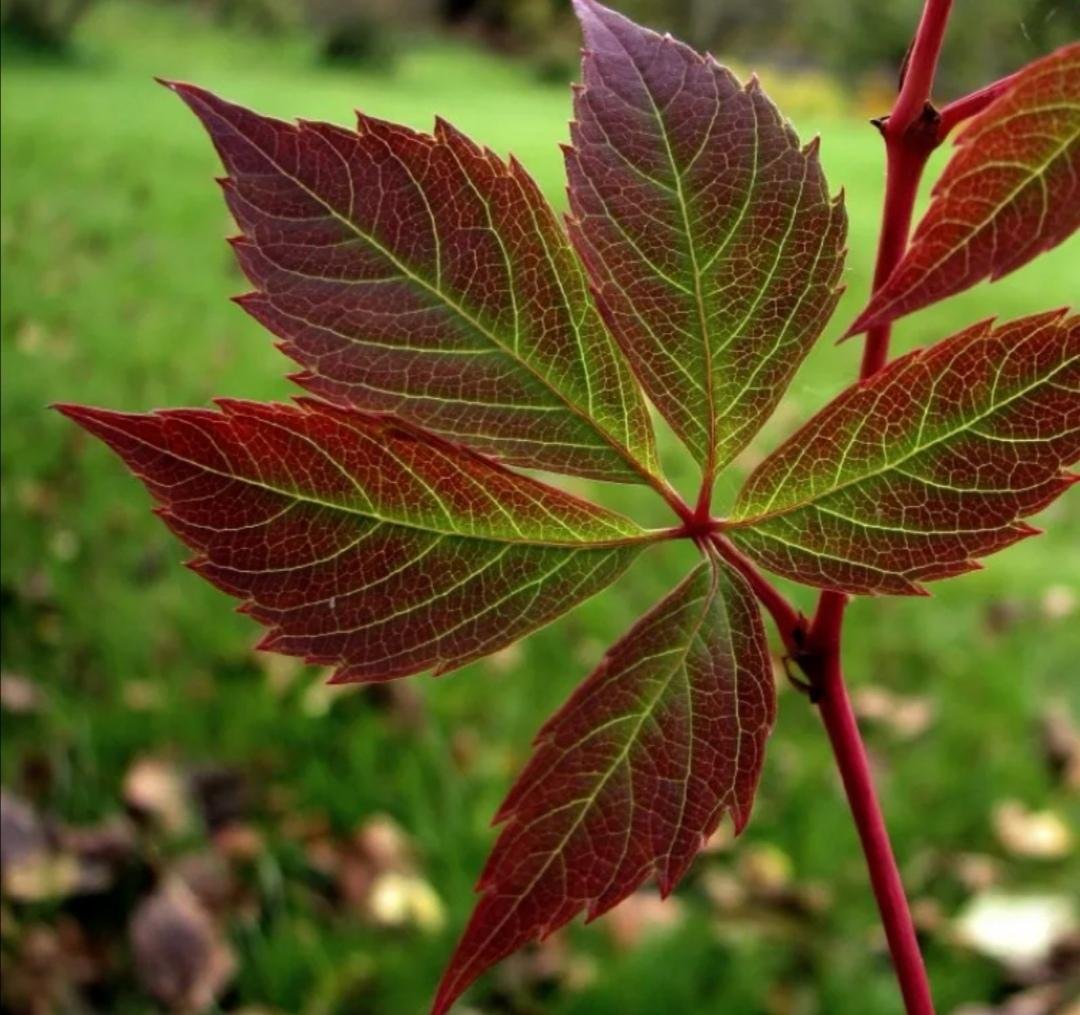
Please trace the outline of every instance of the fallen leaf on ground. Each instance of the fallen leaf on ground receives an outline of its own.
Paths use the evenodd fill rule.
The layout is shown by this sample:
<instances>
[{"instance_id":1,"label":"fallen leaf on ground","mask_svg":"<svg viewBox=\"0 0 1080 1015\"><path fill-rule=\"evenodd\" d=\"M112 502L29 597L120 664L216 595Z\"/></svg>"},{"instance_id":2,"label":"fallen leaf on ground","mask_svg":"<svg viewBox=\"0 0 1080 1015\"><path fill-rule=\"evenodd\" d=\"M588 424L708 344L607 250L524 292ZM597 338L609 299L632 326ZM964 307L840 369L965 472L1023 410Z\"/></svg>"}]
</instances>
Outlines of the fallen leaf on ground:
<instances>
[{"instance_id":1,"label":"fallen leaf on ground","mask_svg":"<svg viewBox=\"0 0 1080 1015\"><path fill-rule=\"evenodd\" d=\"M603 916L600 922L617 948L628 951L635 948L648 938L670 932L682 924L685 918L682 905L678 898L661 899L658 893L646 890L635 892Z\"/></svg>"},{"instance_id":2,"label":"fallen leaf on ground","mask_svg":"<svg viewBox=\"0 0 1080 1015\"><path fill-rule=\"evenodd\" d=\"M1017 895L990 890L973 896L953 922L953 936L957 942L1009 966L1028 966L1044 962L1049 959L1058 943L1076 931L1078 925L1073 900L1067 896L1046 894Z\"/></svg>"},{"instance_id":3,"label":"fallen leaf on ground","mask_svg":"<svg viewBox=\"0 0 1080 1015\"><path fill-rule=\"evenodd\" d=\"M1000 803L994 810L993 823L995 834L1002 845L1010 854L1033 859L1056 860L1067 856L1073 848L1073 833L1062 817L1052 810L1029 811L1021 802L1010 800Z\"/></svg>"},{"instance_id":4,"label":"fallen leaf on ground","mask_svg":"<svg viewBox=\"0 0 1080 1015\"><path fill-rule=\"evenodd\" d=\"M853 705L859 719L878 723L900 739L907 740L916 738L928 729L934 718L934 708L929 698L921 696L904 696L896 694L884 688L870 685L858 688L852 693Z\"/></svg>"},{"instance_id":5,"label":"fallen leaf on ground","mask_svg":"<svg viewBox=\"0 0 1080 1015\"><path fill-rule=\"evenodd\" d=\"M31 714L39 711L43 702L43 696L38 685L28 678L20 674L4 672L0 676L0 708L12 714Z\"/></svg>"},{"instance_id":6,"label":"fallen leaf on ground","mask_svg":"<svg viewBox=\"0 0 1080 1015\"><path fill-rule=\"evenodd\" d=\"M230 981L235 967L234 956L205 908L187 886L177 878L170 878L142 902L133 914L130 925L130 939L137 974L146 991L159 1002L175 1011L191 1010L200 1011L212 1005Z\"/></svg>"},{"instance_id":7,"label":"fallen leaf on ground","mask_svg":"<svg viewBox=\"0 0 1080 1015\"><path fill-rule=\"evenodd\" d=\"M190 833L195 825L195 813L187 780L177 766L168 760L152 757L143 757L134 762L125 776L122 793L125 803L135 816L156 826L168 835L179 836Z\"/></svg>"}]
</instances>

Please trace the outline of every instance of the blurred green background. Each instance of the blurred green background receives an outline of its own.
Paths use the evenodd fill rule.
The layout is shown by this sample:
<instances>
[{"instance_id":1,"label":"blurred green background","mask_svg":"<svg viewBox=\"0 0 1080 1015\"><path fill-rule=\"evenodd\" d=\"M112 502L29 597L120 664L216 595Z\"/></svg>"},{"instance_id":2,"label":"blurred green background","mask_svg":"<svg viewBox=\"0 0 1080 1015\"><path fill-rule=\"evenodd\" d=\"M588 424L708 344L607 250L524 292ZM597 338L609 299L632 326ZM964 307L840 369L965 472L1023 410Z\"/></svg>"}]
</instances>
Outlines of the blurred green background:
<instances>
[{"instance_id":1,"label":"blurred green background","mask_svg":"<svg viewBox=\"0 0 1080 1015\"><path fill-rule=\"evenodd\" d=\"M130 409L205 403L214 395L287 398L286 363L263 332L226 298L245 288L223 240L232 230L211 176L220 170L200 128L151 75L190 79L266 112L348 122L353 108L427 128L436 112L501 153L515 152L559 208L565 206L558 141L565 139L578 36L564 4L550 0L203 0L199 3L13 0L2 5L3 811L2 991L4 1011L422 1012L472 901L472 885L494 836L488 822L542 722L620 632L679 578L687 559L671 546L654 549L619 585L525 642L439 682L420 677L382 689L327 690L323 673L253 652L254 626L180 564L184 555L150 514L147 496L111 456L45 407L62 399ZM939 586L932 601L860 601L851 609L845 658L943 1013L1074 1014L1079 958L1074 892L1080 876L1075 832L1080 790L1080 499L1072 496L1043 514L1047 534L1000 553L986 570ZM533 1013L721 1012L778 1015L891 1015L901 1010L854 835L815 713L778 670L781 708L753 821L738 845L720 835L663 908L651 887L591 927L576 926L503 965L472 990L462 1011ZM743 72L753 68L804 138L819 132L831 186L845 188L851 220L848 295L775 419L739 463L743 471L854 375L859 348L833 342L866 295L881 196L881 146L865 118L888 107L891 79L917 15L917 0L740 0L637 3L623 9L712 49ZM959 0L940 80L945 98L1080 35L1080 5ZM1075 299L1080 255L1076 238L1031 266L900 323L898 349L932 341L986 315L1018 316ZM648 521L658 516L646 497L608 487L589 492ZM694 477L673 453L675 483L688 492Z\"/></svg>"}]
</instances>

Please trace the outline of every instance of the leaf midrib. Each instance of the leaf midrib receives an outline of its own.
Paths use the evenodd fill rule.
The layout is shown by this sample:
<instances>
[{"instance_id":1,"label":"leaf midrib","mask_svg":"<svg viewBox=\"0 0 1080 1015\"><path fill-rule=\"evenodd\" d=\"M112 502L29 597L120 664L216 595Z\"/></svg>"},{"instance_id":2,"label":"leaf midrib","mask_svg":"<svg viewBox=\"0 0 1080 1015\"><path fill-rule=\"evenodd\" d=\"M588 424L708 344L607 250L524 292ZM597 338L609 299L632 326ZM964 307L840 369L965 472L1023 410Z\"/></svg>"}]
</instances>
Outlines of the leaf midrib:
<instances>
[{"instance_id":1,"label":"leaf midrib","mask_svg":"<svg viewBox=\"0 0 1080 1015\"><path fill-rule=\"evenodd\" d=\"M576 550L606 549L639 545L655 540L663 530L656 532L645 530L638 534L607 540L565 540L533 538L518 538L472 533L419 524L407 520L383 516L372 510L366 511L293 490L283 489L253 478L231 473L177 453L174 449L162 447L103 421L98 421L100 425L160 454L164 454L191 467L222 478L241 483L302 503L370 520L378 523L405 528L429 534L503 544L554 547ZM340 463L330 459L336 467L340 468Z\"/></svg>"},{"instance_id":2,"label":"leaf midrib","mask_svg":"<svg viewBox=\"0 0 1080 1015\"><path fill-rule=\"evenodd\" d=\"M636 457L593 418L550 381L539 369L499 339L497 335L443 290L420 275L375 238L364 231L348 217L342 215L296 176L289 172L267 152L230 122L226 120L235 136L241 139L270 163L282 176L291 181L339 222L361 239L369 244L394 265L406 277L440 300L470 326L519 363L590 429L599 435L636 474L647 477L652 475L644 464L637 461ZM582 362L582 372L587 373L587 366ZM328 146L340 157L334 146ZM352 179L350 171L347 178Z\"/></svg>"},{"instance_id":3,"label":"leaf midrib","mask_svg":"<svg viewBox=\"0 0 1080 1015\"><path fill-rule=\"evenodd\" d=\"M1038 387L1049 382L1059 373L1073 364L1080 356L1064 360L1050 372L1033 383L1017 391L1001 402L993 405L986 411L968 420L961 426L945 433L874 470L837 484L830 486L827 490L815 492L786 506L744 518L736 518L724 526L729 529L751 528L774 517L786 515L814 506L817 501L836 493L848 487L871 480L887 473L926 451L963 433Z\"/></svg>"}]
</instances>

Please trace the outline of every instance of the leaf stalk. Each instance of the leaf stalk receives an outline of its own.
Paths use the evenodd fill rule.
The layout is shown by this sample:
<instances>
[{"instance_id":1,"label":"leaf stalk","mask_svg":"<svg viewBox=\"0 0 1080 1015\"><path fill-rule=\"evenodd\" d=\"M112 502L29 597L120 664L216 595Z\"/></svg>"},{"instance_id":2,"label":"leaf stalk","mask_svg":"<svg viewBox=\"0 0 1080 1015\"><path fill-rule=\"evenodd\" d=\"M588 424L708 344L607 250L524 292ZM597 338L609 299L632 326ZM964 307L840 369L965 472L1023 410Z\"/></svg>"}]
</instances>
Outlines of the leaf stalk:
<instances>
[{"instance_id":1,"label":"leaf stalk","mask_svg":"<svg viewBox=\"0 0 1080 1015\"><path fill-rule=\"evenodd\" d=\"M897 978L908 1015L933 1015L934 1007L927 975L901 879L872 778L866 751L844 682L840 654L847 597L840 592L822 592L807 637L806 650L796 658L812 686L811 697L818 705L861 843ZM878 124L886 146L886 188L873 283L874 291L882 286L902 258L907 243L920 180L930 154L944 136L940 117L929 100L952 0L926 0L902 79L900 90L890 115ZM868 329L859 376L863 381L887 364L892 325L886 324Z\"/></svg>"}]
</instances>

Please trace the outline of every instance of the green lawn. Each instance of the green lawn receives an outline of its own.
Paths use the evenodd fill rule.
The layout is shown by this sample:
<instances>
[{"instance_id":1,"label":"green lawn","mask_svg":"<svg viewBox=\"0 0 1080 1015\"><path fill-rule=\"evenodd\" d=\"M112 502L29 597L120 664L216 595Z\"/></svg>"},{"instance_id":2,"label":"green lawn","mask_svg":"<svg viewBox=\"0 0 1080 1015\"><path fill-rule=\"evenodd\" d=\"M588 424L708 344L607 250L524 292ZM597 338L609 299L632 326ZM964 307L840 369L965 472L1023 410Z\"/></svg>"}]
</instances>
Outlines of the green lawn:
<instances>
[{"instance_id":1,"label":"green lawn","mask_svg":"<svg viewBox=\"0 0 1080 1015\"><path fill-rule=\"evenodd\" d=\"M425 711L413 725L361 689L322 703L308 689L318 675L303 671L286 688L251 650L256 631L221 595L178 566L184 555L149 512L147 497L113 459L45 406L68 399L127 409L206 402L213 396L288 397L287 367L270 338L226 298L244 288L223 238L232 230L211 176L220 170L199 126L151 75L191 79L268 112L348 122L352 108L426 127L436 111L499 152L514 151L558 205L564 204L559 151L570 107L567 89L537 84L525 69L447 44L415 45L389 77L316 68L304 43L225 36L185 17L178 8L112 3L88 21L77 61L50 65L9 58L3 72L3 530L3 666L40 684L46 703L35 715L3 714L2 782L68 821L91 822L117 812L124 773L139 755L165 755L191 765L222 764L242 772L251 787L251 816L267 845L250 878L256 905L228 918L240 968L226 1006L312 1012L420 1012L470 907L472 884L493 837L488 824L542 717L561 701L614 637L677 579L687 557L658 547L619 585L513 650L440 681L413 678ZM985 571L946 584L932 601L867 600L852 607L846 660L852 683L929 697L936 717L926 732L906 741L881 723L868 728L885 804L913 896L950 918L969 894L947 861L962 850L999 856L1009 889L1061 889L1080 880L1080 861L1016 861L995 840L990 815L999 800L1077 811L1045 764L1036 727L1046 702L1065 699L1077 711L1080 623L1044 606L1048 591L1080 585L1080 497L1045 512L1046 535L1001 553ZM802 697L785 692L755 817L740 846L702 859L679 891L681 924L627 950L600 927L570 932L571 986L507 1000L504 978L489 978L471 995L484 1010L602 1013L700 1012L886 1015L900 1011L857 849L816 717ZM377 811L389 813L415 838L427 877L447 908L443 931L380 931L328 902L284 815L324 816L340 836ZM803 137L819 132L830 182L846 191L851 220L848 296L783 407L754 450L759 454L853 376L859 347L832 343L866 294L881 191L880 148L872 129L855 117L817 121L794 117ZM1075 240L1001 283L985 285L899 325L899 349L935 340L980 317L1025 315L1075 298L1080 252ZM926 942L941 1012L1001 994L1002 968L951 942L946 922ZM820 907L792 906L760 890L733 912L719 907L706 887L728 876L754 881L749 860L789 867L794 886L827 888ZM21 929L56 919L55 908L5 905L4 948L17 950ZM149 1010L120 957L107 1010ZM598 496L651 522L659 518L646 495L603 489ZM687 489L693 476L673 451L674 478ZM188 844L160 842L157 868ZM132 683L150 700L133 709ZM498 986L503 1008L486 1008Z\"/></svg>"}]
</instances>

